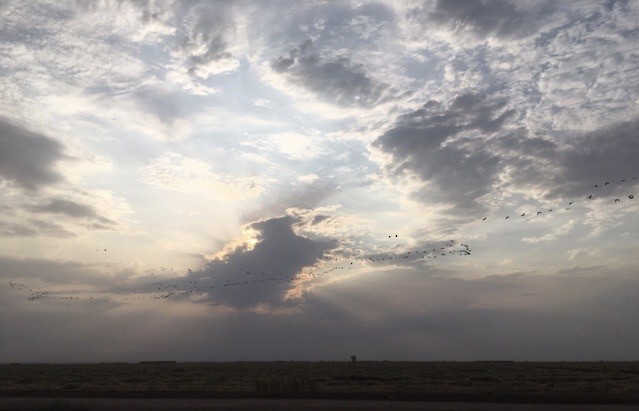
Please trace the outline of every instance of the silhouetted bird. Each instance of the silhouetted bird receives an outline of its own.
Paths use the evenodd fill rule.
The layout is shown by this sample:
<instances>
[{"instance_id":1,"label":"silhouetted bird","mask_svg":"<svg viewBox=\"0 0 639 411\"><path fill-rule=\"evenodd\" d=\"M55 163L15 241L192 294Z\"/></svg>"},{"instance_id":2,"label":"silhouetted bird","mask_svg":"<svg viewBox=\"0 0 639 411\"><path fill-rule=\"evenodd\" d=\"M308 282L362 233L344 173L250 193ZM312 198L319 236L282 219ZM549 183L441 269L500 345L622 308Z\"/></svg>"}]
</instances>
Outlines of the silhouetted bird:
<instances>
[{"instance_id":1,"label":"silhouetted bird","mask_svg":"<svg viewBox=\"0 0 639 411\"><path fill-rule=\"evenodd\" d=\"M588 198L591 199L592 199L592 195L589 195Z\"/></svg>"},{"instance_id":2,"label":"silhouetted bird","mask_svg":"<svg viewBox=\"0 0 639 411\"><path fill-rule=\"evenodd\" d=\"M615 203L620 201L620 199L616 198L614 201Z\"/></svg>"},{"instance_id":3,"label":"silhouetted bird","mask_svg":"<svg viewBox=\"0 0 639 411\"><path fill-rule=\"evenodd\" d=\"M542 213L543 212L539 211L538 210L537 215L541 215Z\"/></svg>"},{"instance_id":4,"label":"silhouetted bird","mask_svg":"<svg viewBox=\"0 0 639 411\"><path fill-rule=\"evenodd\" d=\"M628 195L629 199L634 199L634 195L629 195L629 197Z\"/></svg>"}]
</instances>

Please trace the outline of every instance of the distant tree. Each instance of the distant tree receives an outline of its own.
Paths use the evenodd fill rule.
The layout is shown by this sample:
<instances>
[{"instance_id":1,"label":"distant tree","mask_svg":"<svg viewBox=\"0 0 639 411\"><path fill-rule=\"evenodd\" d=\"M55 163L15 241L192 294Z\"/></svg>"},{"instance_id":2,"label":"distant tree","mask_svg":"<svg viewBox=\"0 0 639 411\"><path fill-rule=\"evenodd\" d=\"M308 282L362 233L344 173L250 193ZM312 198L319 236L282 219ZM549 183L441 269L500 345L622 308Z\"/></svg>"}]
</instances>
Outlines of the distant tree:
<instances>
[{"instance_id":1,"label":"distant tree","mask_svg":"<svg viewBox=\"0 0 639 411\"><path fill-rule=\"evenodd\" d=\"M349 358L351 358L351 362L356 362L356 357L357 356L353 355Z\"/></svg>"}]
</instances>

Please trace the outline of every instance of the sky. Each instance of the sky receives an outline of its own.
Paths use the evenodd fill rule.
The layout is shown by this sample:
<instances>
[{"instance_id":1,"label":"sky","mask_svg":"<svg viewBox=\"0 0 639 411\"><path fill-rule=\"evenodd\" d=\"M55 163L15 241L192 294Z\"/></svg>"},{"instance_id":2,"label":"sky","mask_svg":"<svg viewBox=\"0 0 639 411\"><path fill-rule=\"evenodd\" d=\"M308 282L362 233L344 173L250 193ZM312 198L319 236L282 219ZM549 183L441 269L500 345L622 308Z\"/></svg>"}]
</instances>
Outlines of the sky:
<instances>
[{"instance_id":1,"label":"sky","mask_svg":"<svg viewBox=\"0 0 639 411\"><path fill-rule=\"evenodd\" d=\"M0 1L0 362L28 362L304 360L450 360L639 360L639 192L639 1L360 1Z\"/></svg>"}]
</instances>

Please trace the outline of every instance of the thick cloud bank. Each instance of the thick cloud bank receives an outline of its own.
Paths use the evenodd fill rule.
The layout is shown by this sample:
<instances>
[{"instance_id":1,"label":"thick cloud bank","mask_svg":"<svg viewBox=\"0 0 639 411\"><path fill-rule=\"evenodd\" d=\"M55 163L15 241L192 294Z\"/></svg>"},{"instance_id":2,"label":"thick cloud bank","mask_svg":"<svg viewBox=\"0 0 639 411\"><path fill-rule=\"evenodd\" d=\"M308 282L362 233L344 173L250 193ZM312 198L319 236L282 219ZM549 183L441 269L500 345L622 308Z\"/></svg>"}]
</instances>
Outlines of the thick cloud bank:
<instances>
[{"instance_id":1,"label":"thick cloud bank","mask_svg":"<svg viewBox=\"0 0 639 411\"><path fill-rule=\"evenodd\" d=\"M64 158L63 147L60 143L45 135L28 130L5 119L0 118L0 177L29 190L34 190L62 180L62 177L55 168L57 161Z\"/></svg>"},{"instance_id":2,"label":"thick cloud bank","mask_svg":"<svg viewBox=\"0 0 639 411\"><path fill-rule=\"evenodd\" d=\"M392 155L392 163L388 166L394 173L402 173L405 169L414 172L424 180L434 183L438 187L439 200L454 202L458 208L473 208L480 197L490 191L500 169L501 158L485 148L485 138L501 130L506 120L514 115L514 110L506 108L507 102L491 99L485 95L472 93L457 96L447 107L437 101L430 101L418 110L401 116L394 126L376 139L373 145Z\"/></svg>"},{"instance_id":3,"label":"thick cloud bank","mask_svg":"<svg viewBox=\"0 0 639 411\"><path fill-rule=\"evenodd\" d=\"M317 94L322 99L338 105L369 107L398 98L400 93L388 84L376 80L367 74L363 66L353 62L350 58L343 56L336 56L322 57L314 48L313 42L309 40L290 50L287 55L282 56L272 62L272 68L276 73L285 74L293 82Z\"/></svg>"},{"instance_id":4,"label":"thick cloud bank","mask_svg":"<svg viewBox=\"0 0 639 411\"><path fill-rule=\"evenodd\" d=\"M231 251L222 258L213 260L197 271L190 273L188 281L198 281L202 284L217 284L215 289L210 288L208 299L215 304L222 304L237 307L248 307L263 304L277 305L282 303L286 292L292 285L286 280L299 274L305 268L314 266L324 258L326 253L337 246L334 241L323 242L310 239L296 234L293 229L296 219L289 216L284 216L253 223L249 228L256 231L255 244L252 248L242 245ZM247 282L246 286L238 287L224 287L223 283L236 283ZM187 279L181 279L180 284L187 285ZM259 281L273 277L274 281Z\"/></svg>"}]
</instances>

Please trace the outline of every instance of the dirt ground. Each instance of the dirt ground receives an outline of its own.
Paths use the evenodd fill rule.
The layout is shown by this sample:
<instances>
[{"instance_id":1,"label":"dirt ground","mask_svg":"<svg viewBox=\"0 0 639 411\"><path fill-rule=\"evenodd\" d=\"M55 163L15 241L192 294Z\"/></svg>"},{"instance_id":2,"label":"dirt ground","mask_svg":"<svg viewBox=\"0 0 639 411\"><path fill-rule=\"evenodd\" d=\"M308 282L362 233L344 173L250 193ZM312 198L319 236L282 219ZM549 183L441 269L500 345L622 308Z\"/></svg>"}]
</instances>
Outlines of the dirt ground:
<instances>
[{"instance_id":1,"label":"dirt ground","mask_svg":"<svg viewBox=\"0 0 639 411\"><path fill-rule=\"evenodd\" d=\"M411 410L415 409L430 410L472 410L483 411L494 410L498 411L511 410L555 410L559 411L598 410L612 411L621 410L639 410L639 405L595 405L573 404L568 405L542 404L511 404L451 402L384 401L356 400L317 400L295 399L134 399L112 398L68 398L0 397L0 410L61 410L76 411L93 410L97 411L130 410L238 410L246 409L273 410L345 410L349 409L372 410Z\"/></svg>"}]
</instances>

